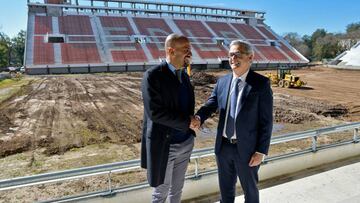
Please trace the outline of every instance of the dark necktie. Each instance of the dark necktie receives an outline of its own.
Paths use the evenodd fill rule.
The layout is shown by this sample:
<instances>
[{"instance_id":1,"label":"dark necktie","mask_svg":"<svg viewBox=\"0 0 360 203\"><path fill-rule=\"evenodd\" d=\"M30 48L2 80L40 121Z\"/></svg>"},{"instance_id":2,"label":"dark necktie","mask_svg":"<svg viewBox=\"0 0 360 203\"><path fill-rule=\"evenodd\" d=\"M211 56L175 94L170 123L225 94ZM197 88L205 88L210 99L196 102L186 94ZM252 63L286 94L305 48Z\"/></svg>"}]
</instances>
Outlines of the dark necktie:
<instances>
[{"instance_id":1,"label":"dark necktie","mask_svg":"<svg viewBox=\"0 0 360 203\"><path fill-rule=\"evenodd\" d=\"M236 112L237 100L239 93L239 85L242 79L238 78L234 80L230 93L230 103L228 108L231 108L228 110L228 114L226 126L226 135L229 139L234 135L235 121Z\"/></svg>"},{"instance_id":2,"label":"dark necktie","mask_svg":"<svg viewBox=\"0 0 360 203\"><path fill-rule=\"evenodd\" d=\"M177 69L176 71L176 75L180 83L182 83L181 74L182 69Z\"/></svg>"}]
</instances>

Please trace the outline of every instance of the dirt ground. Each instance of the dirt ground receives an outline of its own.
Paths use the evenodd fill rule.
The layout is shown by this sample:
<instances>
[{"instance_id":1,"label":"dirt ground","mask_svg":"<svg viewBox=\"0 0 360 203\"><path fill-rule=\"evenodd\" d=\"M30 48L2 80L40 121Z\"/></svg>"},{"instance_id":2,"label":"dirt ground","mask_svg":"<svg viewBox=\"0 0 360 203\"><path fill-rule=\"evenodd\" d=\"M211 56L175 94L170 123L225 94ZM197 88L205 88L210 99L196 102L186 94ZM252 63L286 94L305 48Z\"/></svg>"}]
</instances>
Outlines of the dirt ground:
<instances>
[{"instance_id":1,"label":"dirt ground","mask_svg":"<svg viewBox=\"0 0 360 203\"><path fill-rule=\"evenodd\" d=\"M123 73L121 74L95 74L43 76L29 76L25 79L32 81L27 85L23 85L17 93L0 103L0 161L1 179L81 167L139 158L143 110L140 90L142 73ZM320 67L292 71L308 84L300 89L293 88L287 89L273 86L274 100L274 136L285 133L299 131L348 122L360 120L360 86L358 80L360 76L360 71L337 70ZM46 187L39 186L0 192L0 202L22 202L26 196L29 201L58 197L76 192L87 192L102 188L106 188L107 184L105 180L98 177L84 180L54 184ZM215 71L195 72L192 78L195 86L196 104L196 110L203 104L211 93L217 78L230 71ZM211 119L209 119L198 133L195 148L211 147L214 143L214 137L217 121L217 114ZM310 139L292 143L282 144L271 147L270 155L287 152L309 147ZM113 181L117 186L146 180L145 174L143 170L129 174L115 176ZM351 134L342 133L335 136L325 136L318 140L322 143L328 143L350 138ZM202 167L215 167L214 161L210 158L204 162L212 163ZM71 188L72 191L60 191L56 188ZM262 74L271 71L258 71ZM194 168L191 163L189 172Z\"/></svg>"}]
</instances>

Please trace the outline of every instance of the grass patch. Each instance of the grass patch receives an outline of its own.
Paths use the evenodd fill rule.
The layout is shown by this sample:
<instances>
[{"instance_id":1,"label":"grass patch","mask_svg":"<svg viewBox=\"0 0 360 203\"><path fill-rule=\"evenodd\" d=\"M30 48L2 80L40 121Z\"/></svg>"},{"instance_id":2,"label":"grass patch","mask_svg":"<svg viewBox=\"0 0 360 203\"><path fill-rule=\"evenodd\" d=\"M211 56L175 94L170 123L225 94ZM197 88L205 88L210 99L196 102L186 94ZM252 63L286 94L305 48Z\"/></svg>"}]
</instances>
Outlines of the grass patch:
<instances>
[{"instance_id":1,"label":"grass patch","mask_svg":"<svg viewBox=\"0 0 360 203\"><path fill-rule=\"evenodd\" d=\"M5 79L0 81L0 103L9 98L15 94L19 92L19 89L20 91L22 87L28 85L34 79L27 78L23 78L19 80L7 79Z\"/></svg>"}]
</instances>

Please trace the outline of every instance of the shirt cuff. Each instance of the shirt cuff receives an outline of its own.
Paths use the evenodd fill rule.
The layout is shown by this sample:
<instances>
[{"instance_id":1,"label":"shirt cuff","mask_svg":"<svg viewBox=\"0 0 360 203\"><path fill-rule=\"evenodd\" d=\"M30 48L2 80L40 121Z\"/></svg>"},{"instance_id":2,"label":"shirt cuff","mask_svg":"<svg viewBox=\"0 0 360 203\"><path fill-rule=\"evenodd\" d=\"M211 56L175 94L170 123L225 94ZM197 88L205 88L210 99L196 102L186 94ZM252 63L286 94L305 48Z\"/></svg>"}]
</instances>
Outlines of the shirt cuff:
<instances>
[{"instance_id":1,"label":"shirt cuff","mask_svg":"<svg viewBox=\"0 0 360 203\"><path fill-rule=\"evenodd\" d=\"M201 117L198 115L193 116L196 118L196 119L201 121Z\"/></svg>"},{"instance_id":2,"label":"shirt cuff","mask_svg":"<svg viewBox=\"0 0 360 203\"><path fill-rule=\"evenodd\" d=\"M258 152L254 152L261 155L263 155L262 162L265 160L266 154L265 154Z\"/></svg>"}]
</instances>

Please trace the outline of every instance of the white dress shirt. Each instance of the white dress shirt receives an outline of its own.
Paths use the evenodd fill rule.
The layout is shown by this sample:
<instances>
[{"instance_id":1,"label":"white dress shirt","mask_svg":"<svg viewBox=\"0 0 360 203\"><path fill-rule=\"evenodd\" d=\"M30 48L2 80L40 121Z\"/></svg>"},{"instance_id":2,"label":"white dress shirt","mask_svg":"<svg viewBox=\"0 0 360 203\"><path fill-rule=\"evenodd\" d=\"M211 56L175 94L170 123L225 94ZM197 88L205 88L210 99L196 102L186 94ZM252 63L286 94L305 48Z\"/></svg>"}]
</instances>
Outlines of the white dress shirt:
<instances>
[{"instance_id":1,"label":"white dress shirt","mask_svg":"<svg viewBox=\"0 0 360 203\"><path fill-rule=\"evenodd\" d=\"M246 78L248 74L249 70L239 77L235 77L234 73L233 75L229 92L227 101L226 110L225 123L223 132L223 136L226 138L228 138L226 134L226 126L229 113L230 100L230 96L233 91L234 93L235 88L240 88L239 91L236 108L235 112L238 112L239 105L238 104L240 103L244 87L246 83ZM237 78L240 78L241 80L241 84L240 82L239 87L234 87L234 83ZM236 139L236 129L234 126L234 135L230 138L232 139ZM236 115L235 116L236 118Z\"/></svg>"},{"instance_id":2,"label":"white dress shirt","mask_svg":"<svg viewBox=\"0 0 360 203\"><path fill-rule=\"evenodd\" d=\"M224 128L223 133L223 137L228 138L226 134L226 126L229 113L230 100L230 96L236 87L233 87L234 81L238 78L234 76L236 75L233 75L231 83L231 88L229 92L228 97L226 109L226 114ZM241 79L241 82L238 88L240 88L237 100L236 111L234 112L238 112L239 104L241 100L243 92L243 90L246 84L246 79L249 72L249 70L239 77L237 77ZM230 138L233 139L237 139L236 136L236 127L234 127L234 135ZM255 152L262 155L264 155L262 161L264 161L265 155L265 154L259 152ZM235 119L237 115L236 114L234 119Z\"/></svg>"}]
</instances>

